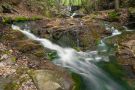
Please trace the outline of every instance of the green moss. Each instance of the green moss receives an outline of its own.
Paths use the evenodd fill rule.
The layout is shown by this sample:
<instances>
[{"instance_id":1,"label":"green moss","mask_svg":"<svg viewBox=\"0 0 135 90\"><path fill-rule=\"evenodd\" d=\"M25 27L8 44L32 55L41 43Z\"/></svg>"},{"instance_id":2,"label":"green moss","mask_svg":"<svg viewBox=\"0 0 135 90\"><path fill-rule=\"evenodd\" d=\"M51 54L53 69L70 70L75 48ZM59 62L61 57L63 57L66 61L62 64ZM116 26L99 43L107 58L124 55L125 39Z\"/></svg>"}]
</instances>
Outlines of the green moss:
<instances>
[{"instance_id":1,"label":"green moss","mask_svg":"<svg viewBox=\"0 0 135 90\"><path fill-rule=\"evenodd\" d=\"M119 17L119 16L118 12L114 11L108 13L108 17L110 21L118 21Z\"/></svg>"},{"instance_id":2,"label":"green moss","mask_svg":"<svg viewBox=\"0 0 135 90\"><path fill-rule=\"evenodd\" d=\"M19 22L28 21L33 21L42 19L42 17L38 16L27 17L23 16L16 16L18 17L13 18L15 17L3 17L2 19L2 23L7 24L15 22Z\"/></svg>"},{"instance_id":3,"label":"green moss","mask_svg":"<svg viewBox=\"0 0 135 90\"><path fill-rule=\"evenodd\" d=\"M13 57L11 58L12 62L16 62L16 57Z\"/></svg>"},{"instance_id":4,"label":"green moss","mask_svg":"<svg viewBox=\"0 0 135 90\"><path fill-rule=\"evenodd\" d=\"M28 21L32 21L41 19L41 17L37 16L29 17L31 18L21 16L19 17L17 17L12 21L17 22Z\"/></svg>"},{"instance_id":5,"label":"green moss","mask_svg":"<svg viewBox=\"0 0 135 90\"><path fill-rule=\"evenodd\" d=\"M81 51L81 48L79 47L72 47L77 51Z\"/></svg>"},{"instance_id":6,"label":"green moss","mask_svg":"<svg viewBox=\"0 0 135 90\"><path fill-rule=\"evenodd\" d=\"M8 50L5 50L1 53L9 55L12 53Z\"/></svg>"},{"instance_id":7,"label":"green moss","mask_svg":"<svg viewBox=\"0 0 135 90\"><path fill-rule=\"evenodd\" d=\"M35 50L35 52L33 54L38 57L44 57L45 56L45 52L44 49L40 48L42 49L39 49Z\"/></svg>"},{"instance_id":8,"label":"green moss","mask_svg":"<svg viewBox=\"0 0 135 90\"><path fill-rule=\"evenodd\" d=\"M11 22L12 21L11 17L3 17L2 19L2 23L7 24Z\"/></svg>"},{"instance_id":9,"label":"green moss","mask_svg":"<svg viewBox=\"0 0 135 90\"><path fill-rule=\"evenodd\" d=\"M20 85L14 82L15 83L10 82L12 83L8 83L8 84L4 86L4 90L17 90L18 89Z\"/></svg>"}]
</instances>

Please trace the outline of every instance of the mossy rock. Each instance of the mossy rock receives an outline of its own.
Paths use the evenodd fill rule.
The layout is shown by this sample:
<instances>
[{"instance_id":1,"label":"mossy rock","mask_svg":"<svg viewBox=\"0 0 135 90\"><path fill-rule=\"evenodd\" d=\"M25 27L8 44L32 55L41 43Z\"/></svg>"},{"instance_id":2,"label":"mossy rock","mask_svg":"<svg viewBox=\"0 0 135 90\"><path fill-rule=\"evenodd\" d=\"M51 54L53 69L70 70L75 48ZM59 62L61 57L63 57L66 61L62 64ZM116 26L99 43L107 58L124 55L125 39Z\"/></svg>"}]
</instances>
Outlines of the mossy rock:
<instances>
[{"instance_id":1,"label":"mossy rock","mask_svg":"<svg viewBox=\"0 0 135 90\"><path fill-rule=\"evenodd\" d=\"M11 24L17 22L21 22L30 21L41 20L43 18L39 16L33 16L29 17L23 16L17 16L15 17L3 17L2 19L2 23L7 24Z\"/></svg>"},{"instance_id":2,"label":"mossy rock","mask_svg":"<svg viewBox=\"0 0 135 90\"><path fill-rule=\"evenodd\" d=\"M80 45L81 49L87 50L89 49L93 50L91 49L95 49L97 42L101 37L101 32L104 31L104 28L100 27L102 26L96 25L89 25L87 28L89 29L85 31L81 31L79 37L80 41Z\"/></svg>"},{"instance_id":3,"label":"mossy rock","mask_svg":"<svg viewBox=\"0 0 135 90\"><path fill-rule=\"evenodd\" d=\"M38 16L27 17L19 16L21 17L17 17L13 19L14 22L18 22L27 21L33 21L42 19L42 18Z\"/></svg>"},{"instance_id":4,"label":"mossy rock","mask_svg":"<svg viewBox=\"0 0 135 90\"><path fill-rule=\"evenodd\" d=\"M16 41L15 45L17 45L15 47L20 51L24 53L32 52L33 50L41 48L41 45L33 42L34 41L28 40L24 40L20 41Z\"/></svg>"},{"instance_id":5,"label":"mossy rock","mask_svg":"<svg viewBox=\"0 0 135 90\"><path fill-rule=\"evenodd\" d=\"M21 32L17 31L7 30L5 34L2 35L0 39L3 41L5 40L8 41L12 41L24 39L25 37Z\"/></svg>"},{"instance_id":6,"label":"mossy rock","mask_svg":"<svg viewBox=\"0 0 135 90\"><path fill-rule=\"evenodd\" d=\"M42 57L41 58L46 56L46 53L44 48L39 48L41 49L37 49L33 51L33 54L38 57Z\"/></svg>"}]
</instances>

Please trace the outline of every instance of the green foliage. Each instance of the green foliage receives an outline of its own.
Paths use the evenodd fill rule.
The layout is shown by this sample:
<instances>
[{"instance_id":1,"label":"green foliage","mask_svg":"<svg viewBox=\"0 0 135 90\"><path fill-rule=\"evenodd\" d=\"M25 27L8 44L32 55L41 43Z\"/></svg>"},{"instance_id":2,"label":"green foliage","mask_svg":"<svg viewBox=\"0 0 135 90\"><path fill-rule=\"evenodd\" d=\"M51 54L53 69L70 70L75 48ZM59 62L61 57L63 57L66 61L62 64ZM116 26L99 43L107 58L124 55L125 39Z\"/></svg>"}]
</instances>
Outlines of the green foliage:
<instances>
[{"instance_id":1,"label":"green foliage","mask_svg":"<svg viewBox=\"0 0 135 90\"><path fill-rule=\"evenodd\" d=\"M43 14L43 15L48 17L52 17L54 13L55 13L59 10L60 4L58 1L60 0L28 0L27 3L29 4L29 8L31 9L35 9L38 10L39 13Z\"/></svg>"},{"instance_id":2,"label":"green foliage","mask_svg":"<svg viewBox=\"0 0 135 90\"><path fill-rule=\"evenodd\" d=\"M108 13L108 17L110 21L117 21L119 19L119 15L118 12L114 11Z\"/></svg>"},{"instance_id":3,"label":"green foliage","mask_svg":"<svg viewBox=\"0 0 135 90\"><path fill-rule=\"evenodd\" d=\"M98 6L100 2L100 0L82 0L82 6L85 11L85 13L90 13L98 9L99 6Z\"/></svg>"},{"instance_id":4,"label":"green foliage","mask_svg":"<svg viewBox=\"0 0 135 90\"><path fill-rule=\"evenodd\" d=\"M50 60L54 60L54 59L58 58L58 55L56 51L51 51L53 52L48 53L48 57Z\"/></svg>"},{"instance_id":5,"label":"green foliage","mask_svg":"<svg viewBox=\"0 0 135 90\"><path fill-rule=\"evenodd\" d=\"M83 3L82 7L83 7L86 13L88 13L94 10L94 1L92 0L84 0Z\"/></svg>"},{"instance_id":6,"label":"green foliage","mask_svg":"<svg viewBox=\"0 0 135 90\"><path fill-rule=\"evenodd\" d=\"M74 79L75 84L73 90L85 90L85 86L81 77L81 76L75 73L71 73L72 77L73 81Z\"/></svg>"}]
</instances>

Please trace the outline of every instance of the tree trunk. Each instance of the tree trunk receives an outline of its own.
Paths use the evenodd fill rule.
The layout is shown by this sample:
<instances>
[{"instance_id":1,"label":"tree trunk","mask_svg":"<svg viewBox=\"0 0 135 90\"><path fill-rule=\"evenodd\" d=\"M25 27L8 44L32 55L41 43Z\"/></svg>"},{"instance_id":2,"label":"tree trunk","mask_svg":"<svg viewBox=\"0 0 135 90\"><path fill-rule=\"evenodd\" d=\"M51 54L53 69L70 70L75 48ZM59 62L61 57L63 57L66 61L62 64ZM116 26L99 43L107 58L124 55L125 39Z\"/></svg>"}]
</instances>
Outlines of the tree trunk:
<instances>
[{"instance_id":1,"label":"tree trunk","mask_svg":"<svg viewBox=\"0 0 135 90\"><path fill-rule=\"evenodd\" d=\"M97 12L99 8L98 7L98 0L94 0L95 8L95 9Z\"/></svg>"},{"instance_id":2,"label":"tree trunk","mask_svg":"<svg viewBox=\"0 0 135 90\"><path fill-rule=\"evenodd\" d=\"M119 0L115 0L115 9L118 10L119 9L119 5L120 1Z\"/></svg>"}]
</instances>

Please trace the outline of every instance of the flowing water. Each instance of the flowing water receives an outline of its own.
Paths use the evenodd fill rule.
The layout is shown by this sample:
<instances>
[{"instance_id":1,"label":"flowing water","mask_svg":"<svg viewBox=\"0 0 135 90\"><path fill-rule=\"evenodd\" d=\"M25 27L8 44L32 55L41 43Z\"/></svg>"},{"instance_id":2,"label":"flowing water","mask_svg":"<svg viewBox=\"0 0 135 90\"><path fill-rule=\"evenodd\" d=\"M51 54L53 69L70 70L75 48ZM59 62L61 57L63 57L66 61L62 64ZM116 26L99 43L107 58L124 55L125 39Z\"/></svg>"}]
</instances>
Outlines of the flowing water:
<instances>
[{"instance_id":1,"label":"flowing water","mask_svg":"<svg viewBox=\"0 0 135 90\"><path fill-rule=\"evenodd\" d=\"M80 75L83 79L85 83L86 88L82 90L126 90L123 87L107 76L106 73L95 64L96 62L103 61L108 62L109 60L109 56L105 55L100 55L99 52L107 52L106 44L101 39L98 50L97 51L81 52L83 51L78 52L75 50L71 48L64 48L60 46L55 44L48 40L44 38L40 38L31 33L30 30L23 29L23 31L20 27L13 25L12 26L13 30L17 30L21 32L27 36L28 38L39 42L45 48L47 48L51 50L55 50L57 53L59 57L53 61L53 63L62 67L70 69L71 71ZM120 34L120 32L119 32L115 29L116 30L112 30L112 36ZM114 29L113 27L112 29Z\"/></svg>"}]
</instances>

